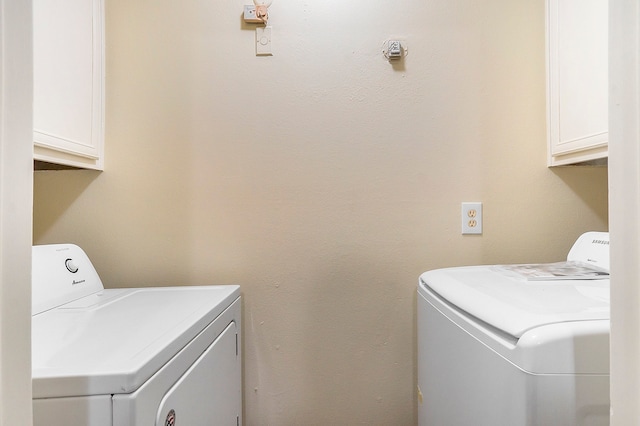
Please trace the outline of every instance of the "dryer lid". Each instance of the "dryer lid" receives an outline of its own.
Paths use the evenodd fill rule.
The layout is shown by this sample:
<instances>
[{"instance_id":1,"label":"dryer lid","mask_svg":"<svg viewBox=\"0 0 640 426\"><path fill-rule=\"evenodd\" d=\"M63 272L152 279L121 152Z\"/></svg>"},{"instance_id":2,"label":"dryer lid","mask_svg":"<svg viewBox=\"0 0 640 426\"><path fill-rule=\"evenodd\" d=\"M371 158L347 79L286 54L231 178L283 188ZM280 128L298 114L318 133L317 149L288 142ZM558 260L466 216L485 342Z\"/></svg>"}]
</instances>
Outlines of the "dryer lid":
<instances>
[{"instance_id":1,"label":"dryer lid","mask_svg":"<svg viewBox=\"0 0 640 426\"><path fill-rule=\"evenodd\" d=\"M138 388L192 340L197 339L202 330L224 312L240 295L239 285L221 286L107 289L53 308L32 317L32 366L34 398L129 393Z\"/></svg>"}]
</instances>

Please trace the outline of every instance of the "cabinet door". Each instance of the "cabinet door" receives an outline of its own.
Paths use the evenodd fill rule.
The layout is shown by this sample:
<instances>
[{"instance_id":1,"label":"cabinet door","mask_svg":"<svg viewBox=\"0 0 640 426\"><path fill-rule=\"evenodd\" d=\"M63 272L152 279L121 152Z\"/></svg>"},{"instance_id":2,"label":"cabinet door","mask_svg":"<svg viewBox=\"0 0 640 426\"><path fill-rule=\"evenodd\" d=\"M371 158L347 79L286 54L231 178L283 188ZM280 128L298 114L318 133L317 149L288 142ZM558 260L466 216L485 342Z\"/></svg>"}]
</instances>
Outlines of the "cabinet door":
<instances>
[{"instance_id":1,"label":"cabinet door","mask_svg":"<svg viewBox=\"0 0 640 426\"><path fill-rule=\"evenodd\" d=\"M77 167L103 169L104 111L104 31L103 0L33 0L34 36L34 159Z\"/></svg>"},{"instance_id":2,"label":"cabinet door","mask_svg":"<svg viewBox=\"0 0 640 426\"><path fill-rule=\"evenodd\" d=\"M608 0L547 0L548 103L549 165L560 165L607 157L608 126Z\"/></svg>"}]
</instances>

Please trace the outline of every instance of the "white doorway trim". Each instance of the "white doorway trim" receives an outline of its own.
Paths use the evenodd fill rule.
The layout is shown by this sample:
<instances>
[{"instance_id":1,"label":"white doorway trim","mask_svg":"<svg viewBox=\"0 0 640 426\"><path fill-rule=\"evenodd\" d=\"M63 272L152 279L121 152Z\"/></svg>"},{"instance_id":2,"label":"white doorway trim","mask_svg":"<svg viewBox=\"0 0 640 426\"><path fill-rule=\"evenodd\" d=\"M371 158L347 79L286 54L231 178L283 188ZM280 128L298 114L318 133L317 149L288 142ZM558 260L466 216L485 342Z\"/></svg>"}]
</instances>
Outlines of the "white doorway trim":
<instances>
[{"instance_id":1,"label":"white doorway trim","mask_svg":"<svg viewBox=\"0 0 640 426\"><path fill-rule=\"evenodd\" d=\"M32 425L31 400L31 357L30 348L31 326L31 265L33 184L32 131L32 1L0 0L0 425Z\"/></svg>"},{"instance_id":2,"label":"white doorway trim","mask_svg":"<svg viewBox=\"0 0 640 426\"><path fill-rule=\"evenodd\" d=\"M640 312L640 108L640 3L636 0L611 0L609 20L610 35L609 46L610 97L609 102L610 121L609 162L609 224L611 245L611 425L617 426L636 424L640 418Z\"/></svg>"}]
</instances>

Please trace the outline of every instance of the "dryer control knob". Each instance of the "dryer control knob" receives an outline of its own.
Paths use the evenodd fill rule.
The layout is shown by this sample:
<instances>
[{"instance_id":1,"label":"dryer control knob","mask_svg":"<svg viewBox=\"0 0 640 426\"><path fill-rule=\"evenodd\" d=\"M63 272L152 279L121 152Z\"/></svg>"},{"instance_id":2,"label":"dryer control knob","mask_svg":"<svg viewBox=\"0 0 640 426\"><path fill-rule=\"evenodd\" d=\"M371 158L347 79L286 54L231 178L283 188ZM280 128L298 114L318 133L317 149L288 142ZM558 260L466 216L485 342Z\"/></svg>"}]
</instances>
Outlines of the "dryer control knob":
<instances>
[{"instance_id":1,"label":"dryer control knob","mask_svg":"<svg viewBox=\"0 0 640 426\"><path fill-rule=\"evenodd\" d=\"M66 259L65 264L66 268L72 273L76 273L78 270L78 268L73 259L68 258L70 259Z\"/></svg>"}]
</instances>

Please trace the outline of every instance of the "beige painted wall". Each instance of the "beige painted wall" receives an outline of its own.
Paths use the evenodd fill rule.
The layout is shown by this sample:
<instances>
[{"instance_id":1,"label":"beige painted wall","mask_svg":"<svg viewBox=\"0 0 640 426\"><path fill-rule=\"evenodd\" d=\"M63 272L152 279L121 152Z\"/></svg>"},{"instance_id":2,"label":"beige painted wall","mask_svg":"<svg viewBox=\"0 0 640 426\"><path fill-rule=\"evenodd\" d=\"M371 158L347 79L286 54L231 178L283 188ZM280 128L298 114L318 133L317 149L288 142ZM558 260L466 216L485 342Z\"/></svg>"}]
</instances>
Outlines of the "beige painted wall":
<instances>
[{"instance_id":1,"label":"beige painted wall","mask_svg":"<svg viewBox=\"0 0 640 426\"><path fill-rule=\"evenodd\" d=\"M489 2L396 0L392 2L275 0L271 8L274 57L255 57L253 27L241 23L243 1L195 1L107 0L107 87L106 171L36 172L35 180L34 242L76 242L86 249L108 287L240 283L244 294L245 418L247 425L416 424L415 372L416 366L415 285L422 270L463 264L553 261L564 257L574 239L585 230L607 230L607 168L546 168L545 137L544 1L494 0ZM484 236L460 236L460 202L484 201ZM381 55L382 42L393 35L405 38L410 52L403 65L390 65Z\"/></svg>"}]
</instances>

